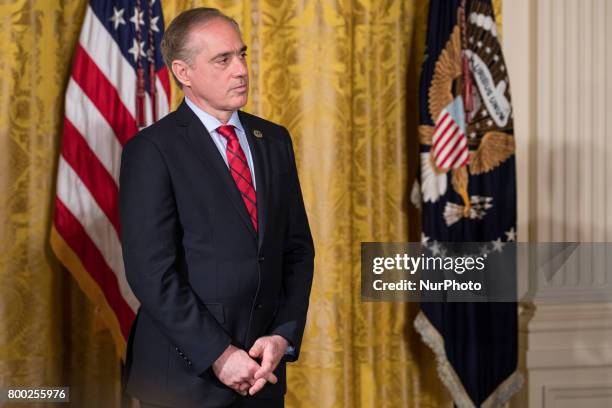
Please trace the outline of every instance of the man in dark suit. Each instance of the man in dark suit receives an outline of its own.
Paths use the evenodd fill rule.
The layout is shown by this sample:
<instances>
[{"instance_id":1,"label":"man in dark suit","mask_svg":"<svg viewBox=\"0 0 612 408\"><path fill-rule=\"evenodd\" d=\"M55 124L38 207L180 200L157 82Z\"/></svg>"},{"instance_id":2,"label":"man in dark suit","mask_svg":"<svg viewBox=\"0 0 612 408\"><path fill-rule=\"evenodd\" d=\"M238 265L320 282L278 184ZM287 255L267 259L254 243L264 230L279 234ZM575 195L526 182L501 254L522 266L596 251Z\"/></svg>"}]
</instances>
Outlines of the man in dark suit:
<instances>
[{"instance_id":1,"label":"man in dark suit","mask_svg":"<svg viewBox=\"0 0 612 408\"><path fill-rule=\"evenodd\" d=\"M285 128L239 110L247 102L248 88L246 50L237 23L215 9L199 8L182 13L168 26L162 44L164 58L184 92L185 100L177 110L141 132L126 144L123 152L120 185L121 239L127 280L141 304L129 338L126 369L127 391L146 405L176 407L283 407L286 388L284 363L298 358L306 318L313 271L314 249L302 198L290 136Z\"/></svg>"}]
</instances>

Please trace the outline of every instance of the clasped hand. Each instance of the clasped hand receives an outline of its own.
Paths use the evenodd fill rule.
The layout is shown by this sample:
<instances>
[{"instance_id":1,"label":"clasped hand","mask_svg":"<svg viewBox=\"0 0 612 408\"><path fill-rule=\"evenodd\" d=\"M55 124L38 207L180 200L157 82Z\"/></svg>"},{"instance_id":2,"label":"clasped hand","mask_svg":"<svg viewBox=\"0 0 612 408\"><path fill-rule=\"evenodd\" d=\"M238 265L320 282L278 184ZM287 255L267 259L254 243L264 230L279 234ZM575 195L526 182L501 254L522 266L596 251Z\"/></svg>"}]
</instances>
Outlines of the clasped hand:
<instances>
[{"instance_id":1,"label":"clasped hand","mask_svg":"<svg viewBox=\"0 0 612 408\"><path fill-rule=\"evenodd\" d=\"M247 354L247 352L232 345L228 346L221 356L212 365L213 371L222 383L244 396L248 395L253 395L260 391L265 385L268 382L275 384L279 380L273 373L285 352L288 346L287 340L281 336L277 335L261 337L257 339ZM262 364L258 364L254 359L260 359Z\"/></svg>"}]
</instances>

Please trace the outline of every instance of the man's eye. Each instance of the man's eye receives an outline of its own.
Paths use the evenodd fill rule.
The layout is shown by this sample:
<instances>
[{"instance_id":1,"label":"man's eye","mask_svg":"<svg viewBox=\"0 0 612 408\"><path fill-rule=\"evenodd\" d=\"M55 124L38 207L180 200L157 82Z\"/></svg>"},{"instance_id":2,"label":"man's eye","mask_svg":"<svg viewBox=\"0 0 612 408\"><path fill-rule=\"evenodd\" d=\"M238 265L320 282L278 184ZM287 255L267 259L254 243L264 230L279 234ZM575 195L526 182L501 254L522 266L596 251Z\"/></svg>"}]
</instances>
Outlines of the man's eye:
<instances>
[{"instance_id":1,"label":"man's eye","mask_svg":"<svg viewBox=\"0 0 612 408\"><path fill-rule=\"evenodd\" d=\"M223 64L227 64L229 60L229 58L227 57L223 57L225 58L221 58L216 62Z\"/></svg>"},{"instance_id":2,"label":"man's eye","mask_svg":"<svg viewBox=\"0 0 612 408\"><path fill-rule=\"evenodd\" d=\"M247 57L247 52L243 52L241 53L240 54L241 58L243 58L243 59Z\"/></svg>"}]
</instances>

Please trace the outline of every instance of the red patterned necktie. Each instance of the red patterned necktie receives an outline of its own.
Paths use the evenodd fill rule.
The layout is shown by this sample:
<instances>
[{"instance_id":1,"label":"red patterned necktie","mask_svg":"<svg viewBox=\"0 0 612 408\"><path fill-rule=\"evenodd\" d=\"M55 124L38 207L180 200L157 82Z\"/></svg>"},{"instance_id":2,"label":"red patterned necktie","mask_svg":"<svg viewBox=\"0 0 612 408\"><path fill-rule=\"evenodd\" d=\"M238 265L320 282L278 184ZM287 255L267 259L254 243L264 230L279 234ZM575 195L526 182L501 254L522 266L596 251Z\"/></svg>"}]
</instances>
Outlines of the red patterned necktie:
<instances>
[{"instance_id":1,"label":"red patterned necktie","mask_svg":"<svg viewBox=\"0 0 612 408\"><path fill-rule=\"evenodd\" d=\"M218 133L227 139L226 154L230 172L241 194L246 207L256 232L258 229L256 195L252 181L251 174L245 154L241 147L235 131L233 125L223 125L217 128Z\"/></svg>"}]
</instances>

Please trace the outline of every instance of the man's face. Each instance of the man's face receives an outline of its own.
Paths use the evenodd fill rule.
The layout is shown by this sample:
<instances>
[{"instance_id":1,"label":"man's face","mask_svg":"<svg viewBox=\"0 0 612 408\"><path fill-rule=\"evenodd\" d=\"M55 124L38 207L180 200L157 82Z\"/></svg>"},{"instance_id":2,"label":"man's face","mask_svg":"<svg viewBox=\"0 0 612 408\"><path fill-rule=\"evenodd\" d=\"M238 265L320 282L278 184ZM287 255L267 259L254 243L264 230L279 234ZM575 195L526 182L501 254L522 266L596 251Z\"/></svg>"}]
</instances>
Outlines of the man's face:
<instances>
[{"instance_id":1,"label":"man's face","mask_svg":"<svg viewBox=\"0 0 612 408\"><path fill-rule=\"evenodd\" d=\"M192 64L186 70L188 81L184 87L185 94L207 112L221 119L227 120L232 112L244 106L248 98L248 73L246 61L246 47L243 42L240 35L231 23L222 19L218 18L192 30L188 46L193 52Z\"/></svg>"}]
</instances>

